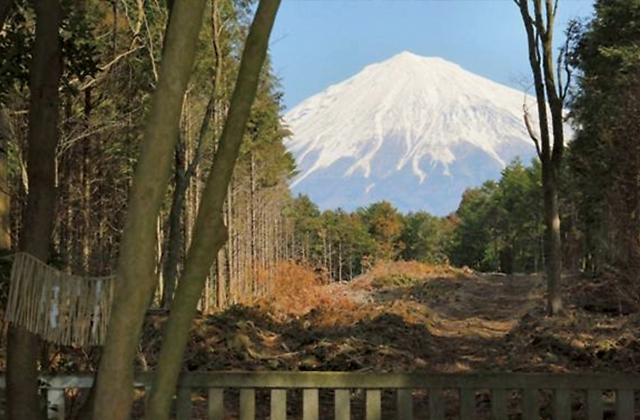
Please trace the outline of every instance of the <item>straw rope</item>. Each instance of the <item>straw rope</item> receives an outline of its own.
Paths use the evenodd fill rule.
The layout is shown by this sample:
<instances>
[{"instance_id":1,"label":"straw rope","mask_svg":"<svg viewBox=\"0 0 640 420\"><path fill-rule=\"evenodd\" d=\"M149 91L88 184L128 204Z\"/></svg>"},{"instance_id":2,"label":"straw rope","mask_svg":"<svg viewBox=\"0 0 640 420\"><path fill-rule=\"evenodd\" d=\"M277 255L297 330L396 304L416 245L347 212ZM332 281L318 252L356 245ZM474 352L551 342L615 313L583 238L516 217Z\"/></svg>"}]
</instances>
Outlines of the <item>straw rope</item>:
<instances>
[{"instance_id":1,"label":"straw rope","mask_svg":"<svg viewBox=\"0 0 640 420\"><path fill-rule=\"evenodd\" d=\"M41 336L44 340L63 345L100 345L104 342L114 290L115 276L103 277L85 277L66 274L49 266L27 253L17 253L14 258L11 274L11 282L7 310L5 316L7 320Z\"/></svg>"}]
</instances>

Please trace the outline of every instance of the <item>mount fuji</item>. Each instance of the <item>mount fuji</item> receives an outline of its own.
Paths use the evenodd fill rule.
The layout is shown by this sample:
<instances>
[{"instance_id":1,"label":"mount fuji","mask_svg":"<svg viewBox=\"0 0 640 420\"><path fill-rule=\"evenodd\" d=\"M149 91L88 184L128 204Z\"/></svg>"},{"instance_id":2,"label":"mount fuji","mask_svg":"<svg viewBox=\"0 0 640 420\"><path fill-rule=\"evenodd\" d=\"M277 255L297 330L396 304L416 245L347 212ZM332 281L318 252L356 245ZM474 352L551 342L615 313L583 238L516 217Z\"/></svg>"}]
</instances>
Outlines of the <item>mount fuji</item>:
<instances>
[{"instance_id":1,"label":"mount fuji","mask_svg":"<svg viewBox=\"0 0 640 420\"><path fill-rule=\"evenodd\" d=\"M306 194L323 209L332 208L351 210L381 200L388 200L401 211L425 210L435 215L445 215L455 210L465 189L481 185L486 179L499 179L501 170L518 156L527 164L535 155L535 149L523 120L523 104L535 105L535 100L514 89L496 83L467 71L455 64L440 58L429 58L403 52L383 62L365 67L360 73L309 98L284 115L284 120L293 134L284 143L295 158L299 172L291 184L293 194Z\"/></svg>"}]
</instances>

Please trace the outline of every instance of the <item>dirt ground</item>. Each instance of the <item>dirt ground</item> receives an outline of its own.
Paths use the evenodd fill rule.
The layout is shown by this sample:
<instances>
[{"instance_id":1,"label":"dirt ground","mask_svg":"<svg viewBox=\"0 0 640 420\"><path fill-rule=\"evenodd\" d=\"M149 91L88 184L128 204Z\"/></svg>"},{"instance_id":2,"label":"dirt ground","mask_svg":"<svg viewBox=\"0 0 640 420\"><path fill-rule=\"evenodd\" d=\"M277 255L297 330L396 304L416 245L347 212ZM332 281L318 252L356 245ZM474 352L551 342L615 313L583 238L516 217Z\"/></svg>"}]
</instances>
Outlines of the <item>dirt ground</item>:
<instances>
[{"instance_id":1,"label":"dirt ground","mask_svg":"<svg viewBox=\"0 0 640 420\"><path fill-rule=\"evenodd\" d=\"M607 283L575 276L564 278L568 315L554 320L544 316L544 279L538 275L516 275L482 274L443 267L407 266L397 264L378 269L352 282L318 285L315 290L300 290L292 295L267 298L248 306L235 306L217 314L198 317L192 330L184 365L185 371L242 370L287 370L405 372L409 371L434 372L509 371L532 372L638 372L640 357L640 316L633 311L618 315L615 310L630 306L618 298ZM150 315L146 324L138 359L138 369L153 369L161 344L161 328L166 316ZM90 371L95 368L96 352L68 349L61 349L52 359L52 371Z\"/></svg>"}]
</instances>

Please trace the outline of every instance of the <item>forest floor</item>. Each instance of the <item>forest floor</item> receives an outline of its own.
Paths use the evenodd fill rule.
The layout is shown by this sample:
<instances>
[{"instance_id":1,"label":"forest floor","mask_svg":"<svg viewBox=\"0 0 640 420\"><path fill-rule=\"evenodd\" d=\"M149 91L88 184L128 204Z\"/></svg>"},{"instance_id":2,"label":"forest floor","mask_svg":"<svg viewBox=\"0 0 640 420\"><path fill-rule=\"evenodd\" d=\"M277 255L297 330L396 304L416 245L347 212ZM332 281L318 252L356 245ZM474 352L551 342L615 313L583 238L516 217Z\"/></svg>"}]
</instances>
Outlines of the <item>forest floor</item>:
<instances>
[{"instance_id":1,"label":"forest floor","mask_svg":"<svg viewBox=\"0 0 640 420\"><path fill-rule=\"evenodd\" d=\"M218 314L198 318L191 334L190 345L185 360L185 370L301 370L398 372L413 371L438 372L507 371L536 372L638 372L640 365L640 317L609 282L572 276L564 278L567 316L556 319L545 317L545 283L540 275L517 275L481 274L466 270L427 266L415 263L395 263L376 267L366 275L348 283L315 284L309 279L296 283L296 269L287 274L289 283L282 286L278 294L246 306L238 305ZM161 342L159 330L166 317L159 315L150 318L145 328L144 341L140 354L141 368L153 367Z\"/></svg>"}]
</instances>

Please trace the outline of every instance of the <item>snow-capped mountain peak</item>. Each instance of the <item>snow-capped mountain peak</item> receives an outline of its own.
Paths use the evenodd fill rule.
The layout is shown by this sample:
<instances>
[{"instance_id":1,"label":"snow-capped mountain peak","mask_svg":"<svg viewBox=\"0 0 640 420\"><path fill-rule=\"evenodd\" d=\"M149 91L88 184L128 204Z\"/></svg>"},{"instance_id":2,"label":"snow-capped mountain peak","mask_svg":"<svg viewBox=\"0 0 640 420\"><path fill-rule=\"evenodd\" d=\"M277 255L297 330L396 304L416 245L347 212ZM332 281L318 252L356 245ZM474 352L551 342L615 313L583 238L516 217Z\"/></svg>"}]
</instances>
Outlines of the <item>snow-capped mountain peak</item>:
<instances>
[{"instance_id":1,"label":"snow-capped mountain peak","mask_svg":"<svg viewBox=\"0 0 640 420\"><path fill-rule=\"evenodd\" d=\"M523 93L468 72L457 65L440 58L418 56L409 52L402 52L381 63L369 65L356 75L304 101L285 115L285 120L294 134L285 144L297 159L300 172L292 184L294 192L307 193L323 208L340 207L350 209L386 198L402 210L426 209L438 215L455 210L463 189L479 184L489 178L497 178L503 166L518 155L527 160L534 155L534 149L523 122L522 110L525 97Z\"/></svg>"}]
</instances>

